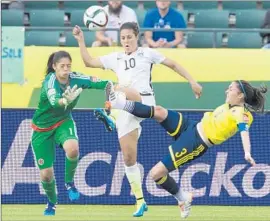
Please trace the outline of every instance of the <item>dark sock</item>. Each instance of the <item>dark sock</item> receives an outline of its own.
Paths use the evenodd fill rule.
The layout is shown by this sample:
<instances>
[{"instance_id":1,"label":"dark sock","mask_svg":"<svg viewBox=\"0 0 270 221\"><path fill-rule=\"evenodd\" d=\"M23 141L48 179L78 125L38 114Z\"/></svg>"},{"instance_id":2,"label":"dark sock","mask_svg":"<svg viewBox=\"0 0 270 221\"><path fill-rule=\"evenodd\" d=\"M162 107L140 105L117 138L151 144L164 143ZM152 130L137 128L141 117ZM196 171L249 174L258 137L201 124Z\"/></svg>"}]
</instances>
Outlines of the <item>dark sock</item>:
<instances>
[{"instance_id":1,"label":"dark sock","mask_svg":"<svg viewBox=\"0 0 270 221\"><path fill-rule=\"evenodd\" d=\"M138 117L145 118L152 118L154 115L154 107L152 106L148 106L143 104L139 102L129 101L127 101L125 106L124 109L126 111Z\"/></svg>"},{"instance_id":2,"label":"dark sock","mask_svg":"<svg viewBox=\"0 0 270 221\"><path fill-rule=\"evenodd\" d=\"M159 124L172 136L177 130L179 131L181 124L181 116L178 112L170 110L168 110L168 115L166 119Z\"/></svg>"},{"instance_id":3,"label":"dark sock","mask_svg":"<svg viewBox=\"0 0 270 221\"><path fill-rule=\"evenodd\" d=\"M175 195L179 190L179 188L177 184L173 178L168 175L165 176L155 181L157 185L158 184L159 185L168 192L173 195Z\"/></svg>"}]
</instances>

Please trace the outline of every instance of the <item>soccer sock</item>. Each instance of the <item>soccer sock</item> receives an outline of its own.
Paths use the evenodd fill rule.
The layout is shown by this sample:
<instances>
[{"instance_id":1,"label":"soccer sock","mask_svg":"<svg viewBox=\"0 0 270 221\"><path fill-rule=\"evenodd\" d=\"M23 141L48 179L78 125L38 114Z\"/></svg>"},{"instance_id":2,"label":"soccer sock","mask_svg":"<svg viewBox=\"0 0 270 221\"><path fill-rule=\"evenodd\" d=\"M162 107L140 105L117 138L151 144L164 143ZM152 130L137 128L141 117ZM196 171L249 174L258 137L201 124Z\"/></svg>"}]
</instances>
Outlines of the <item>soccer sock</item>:
<instances>
[{"instance_id":1,"label":"soccer sock","mask_svg":"<svg viewBox=\"0 0 270 221\"><path fill-rule=\"evenodd\" d=\"M144 200L142 188L141 177L140 170L137 164L137 162L135 165L128 167L129 166L125 166L125 172L131 187L132 191L135 196L137 201L137 205L139 206L144 202L145 202Z\"/></svg>"},{"instance_id":2,"label":"soccer sock","mask_svg":"<svg viewBox=\"0 0 270 221\"><path fill-rule=\"evenodd\" d=\"M177 194L179 192L179 188L177 184L173 178L172 178L169 174L157 180L155 180L156 184L160 185L160 186L168 192L173 195Z\"/></svg>"},{"instance_id":3,"label":"soccer sock","mask_svg":"<svg viewBox=\"0 0 270 221\"><path fill-rule=\"evenodd\" d=\"M120 112L120 110L116 109L112 109L110 115L108 116L111 116L114 120L115 122Z\"/></svg>"},{"instance_id":4,"label":"soccer sock","mask_svg":"<svg viewBox=\"0 0 270 221\"><path fill-rule=\"evenodd\" d=\"M130 101L126 101L126 103L123 109L124 110L138 117L145 118L152 118L154 115L154 106L148 106L143 104L139 102Z\"/></svg>"},{"instance_id":5,"label":"soccer sock","mask_svg":"<svg viewBox=\"0 0 270 221\"><path fill-rule=\"evenodd\" d=\"M55 179L54 179L50 182L41 181L43 188L45 191L46 195L48 199L51 203L56 204L57 202L56 187Z\"/></svg>"},{"instance_id":6,"label":"soccer sock","mask_svg":"<svg viewBox=\"0 0 270 221\"><path fill-rule=\"evenodd\" d=\"M173 195L179 202L188 200L189 198L189 193L186 192L180 189L179 190L176 194Z\"/></svg>"},{"instance_id":7,"label":"soccer sock","mask_svg":"<svg viewBox=\"0 0 270 221\"><path fill-rule=\"evenodd\" d=\"M73 182L74 175L76 170L76 168L78 164L79 156L75 158L72 159L66 156L65 161L65 183L72 182Z\"/></svg>"},{"instance_id":8,"label":"soccer sock","mask_svg":"<svg viewBox=\"0 0 270 221\"><path fill-rule=\"evenodd\" d=\"M177 128L179 125L180 116L179 113L171 110L168 110L168 114L166 119L159 124L170 134L174 133L177 129Z\"/></svg>"}]
</instances>

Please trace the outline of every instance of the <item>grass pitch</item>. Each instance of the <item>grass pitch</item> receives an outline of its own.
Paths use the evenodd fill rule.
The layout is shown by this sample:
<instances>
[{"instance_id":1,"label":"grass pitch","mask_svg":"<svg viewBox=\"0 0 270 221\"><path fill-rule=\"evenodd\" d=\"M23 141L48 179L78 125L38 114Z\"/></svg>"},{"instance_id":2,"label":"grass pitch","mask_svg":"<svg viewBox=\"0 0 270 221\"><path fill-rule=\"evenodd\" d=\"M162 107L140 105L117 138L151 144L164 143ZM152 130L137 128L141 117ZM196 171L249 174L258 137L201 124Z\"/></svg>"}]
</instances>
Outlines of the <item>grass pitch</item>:
<instances>
[{"instance_id":1,"label":"grass pitch","mask_svg":"<svg viewBox=\"0 0 270 221\"><path fill-rule=\"evenodd\" d=\"M137 218L132 217L132 214L136 208L134 206L102 205L57 205L56 216L52 217L44 217L43 212L46 205L12 205L2 205L2 220L5 221L93 221L128 221L133 220L150 221L168 221L181 220L178 207L176 206L149 206L149 209L143 217ZM191 221L270 221L270 207L259 207L219 206L193 206L190 217L184 220Z\"/></svg>"}]
</instances>

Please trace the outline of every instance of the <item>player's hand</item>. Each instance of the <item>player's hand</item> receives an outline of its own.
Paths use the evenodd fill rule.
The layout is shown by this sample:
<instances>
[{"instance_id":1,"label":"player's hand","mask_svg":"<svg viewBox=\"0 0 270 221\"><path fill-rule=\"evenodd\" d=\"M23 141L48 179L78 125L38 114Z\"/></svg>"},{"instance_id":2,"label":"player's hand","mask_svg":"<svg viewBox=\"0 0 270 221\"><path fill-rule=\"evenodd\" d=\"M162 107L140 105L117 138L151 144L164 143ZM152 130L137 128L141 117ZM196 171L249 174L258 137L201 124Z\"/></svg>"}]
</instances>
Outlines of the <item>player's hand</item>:
<instances>
[{"instance_id":1,"label":"player's hand","mask_svg":"<svg viewBox=\"0 0 270 221\"><path fill-rule=\"evenodd\" d=\"M73 29L73 35L77 41L85 40L84 39L84 37L83 32L80 27L76 25Z\"/></svg>"},{"instance_id":2,"label":"player's hand","mask_svg":"<svg viewBox=\"0 0 270 221\"><path fill-rule=\"evenodd\" d=\"M245 160L251 164L253 166L257 165L256 164L255 160L252 158L250 153L245 153Z\"/></svg>"},{"instance_id":3,"label":"player's hand","mask_svg":"<svg viewBox=\"0 0 270 221\"><path fill-rule=\"evenodd\" d=\"M82 92L82 88L77 88L77 85L74 85L73 88L70 88L70 86L68 86L64 93L62 95L65 100L66 98L66 106L73 102L80 94Z\"/></svg>"},{"instance_id":4,"label":"player's hand","mask_svg":"<svg viewBox=\"0 0 270 221\"><path fill-rule=\"evenodd\" d=\"M190 84L193 91L195 95L196 99L199 99L202 93L202 86L198 83L194 81L195 82L191 82Z\"/></svg>"}]
</instances>

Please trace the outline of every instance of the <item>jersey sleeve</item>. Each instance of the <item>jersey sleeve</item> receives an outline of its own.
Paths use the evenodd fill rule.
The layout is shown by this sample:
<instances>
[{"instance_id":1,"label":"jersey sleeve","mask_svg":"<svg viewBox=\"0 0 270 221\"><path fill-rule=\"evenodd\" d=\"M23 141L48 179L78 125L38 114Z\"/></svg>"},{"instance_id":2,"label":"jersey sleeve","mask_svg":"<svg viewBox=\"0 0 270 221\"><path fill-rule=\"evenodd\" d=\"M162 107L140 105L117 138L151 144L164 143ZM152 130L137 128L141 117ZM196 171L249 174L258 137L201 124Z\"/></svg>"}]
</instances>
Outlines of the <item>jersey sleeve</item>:
<instances>
[{"instance_id":1,"label":"jersey sleeve","mask_svg":"<svg viewBox=\"0 0 270 221\"><path fill-rule=\"evenodd\" d=\"M49 79L44 82L43 86L46 93L48 99L52 107L59 107L59 100L62 96L61 95L61 90L59 85L56 79L55 75L51 75Z\"/></svg>"},{"instance_id":2,"label":"jersey sleeve","mask_svg":"<svg viewBox=\"0 0 270 221\"><path fill-rule=\"evenodd\" d=\"M179 12L177 17L178 17L176 24L175 22L176 26L175 28L186 28L186 23L182 14L180 13Z\"/></svg>"},{"instance_id":3,"label":"jersey sleeve","mask_svg":"<svg viewBox=\"0 0 270 221\"><path fill-rule=\"evenodd\" d=\"M243 107L234 107L236 108L232 108L232 115L234 118L236 123L239 130L240 131L248 131L250 126L251 126L252 120L253 122L253 118L251 114L251 113L245 111Z\"/></svg>"},{"instance_id":4,"label":"jersey sleeve","mask_svg":"<svg viewBox=\"0 0 270 221\"><path fill-rule=\"evenodd\" d=\"M156 50L154 49L148 48L148 55L150 59L150 62L154 64L159 64L163 62L166 58L166 57Z\"/></svg>"},{"instance_id":5,"label":"jersey sleeve","mask_svg":"<svg viewBox=\"0 0 270 221\"><path fill-rule=\"evenodd\" d=\"M116 52L112 53L111 53L107 55L99 57L100 60L105 70L106 69L112 70L114 71L116 70L117 62L117 57L118 53Z\"/></svg>"},{"instance_id":6,"label":"jersey sleeve","mask_svg":"<svg viewBox=\"0 0 270 221\"><path fill-rule=\"evenodd\" d=\"M151 14L148 12L145 17L144 19L143 26L145 28L152 28L154 26L151 18Z\"/></svg>"},{"instance_id":7,"label":"jersey sleeve","mask_svg":"<svg viewBox=\"0 0 270 221\"><path fill-rule=\"evenodd\" d=\"M73 83L73 85L77 84L77 86L82 88L83 89L91 89L89 88L98 89L104 89L106 86L108 82L107 80L105 81L102 80L94 76L87 76L81 73L75 72L74 72L70 74L70 78L72 79Z\"/></svg>"}]
</instances>

